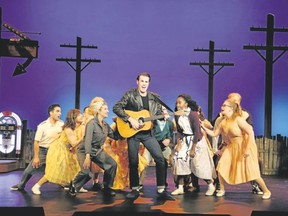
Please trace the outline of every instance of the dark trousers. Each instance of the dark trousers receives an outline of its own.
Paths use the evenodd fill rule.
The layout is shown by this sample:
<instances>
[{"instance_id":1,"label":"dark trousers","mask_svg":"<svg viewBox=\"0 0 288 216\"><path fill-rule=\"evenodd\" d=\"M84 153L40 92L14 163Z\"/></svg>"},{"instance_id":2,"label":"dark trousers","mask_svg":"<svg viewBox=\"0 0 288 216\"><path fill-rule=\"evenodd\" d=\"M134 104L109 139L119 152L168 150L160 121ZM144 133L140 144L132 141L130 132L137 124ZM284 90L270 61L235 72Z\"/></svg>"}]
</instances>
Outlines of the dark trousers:
<instances>
[{"instance_id":1,"label":"dark trousers","mask_svg":"<svg viewBox=\"0 0 288 216\"><path fill-rule=\"evenodd\" d=\"M76 191L79 191L91 178L89 174L90 174L90 169L84 169L83 166L84 161L86 156L85 153L78 151L77 154L77 159L81 169L80 171L74 179L73 182L74 188L75 186Z\"/></svg>"},{"instance_id":2,"label":"dark trousers","mask_svg":"<svg viewBox=\"0 0 288 216\"><path fill-rule=\"evenodd\" d=\"M215 154L214 153L213 159L215 167L215 170L217 166L217 165L220 158L220 156L219 156ZM216 174L217 174L216 179L215 177L214 182L217 186L219 183L218 174L217 170L216 169Z\"/></svg>"},{"instance_id":3,"label":"dark trousers","mask_svg":"<svg viewBox=\"0 0 288 216\"><path fill-rule=\"evenodd\" d=\"M113 158L109 155L102 149L99 149L96 155L90 155L91 161L92 161L97 164L100 168L104 170L103 179L103 183L104 187L109 188L113 187L115 177L117 168L117 164ZM80 161L80 164L81 170L74 179L73 181L74 187L75 185L76 190L80 190L84 185L87 182L91 179L90 175L90 169L84 169L83 167L83 163L85 159L85 153L78 152L78 161Z\"/></svg>"},{"instance_id":4,"label":"dark trousers","mask_svg":"<svg viewBox=\"0 0 288 216\"><path fill-rule=\"evenodd\" d=\"M127 138L128 148L129 168L130 184L130 188L133 189L137 189L139 186L139 180L138 167L139 157L138 157L140 142L141 142L150 153L156 164L156 176L157 188L165 188L166 178L166 174L165 160L160 147L156 138L152 136L150 132L146 131L141 131L129 138Z\"/></svg>"},{"instance_id":5,"label":"dark trousers","mask_svg":"<svg viewBox=\"0 0 288 216\"><path fill-rule=\"evenodd\" d=\"M27 183L34 173L38 172L39 171L43 171L44 173L44 170L46 162L46 158L48 150L48 148L41 148L40 146L39 151L39 156L40 164L39 168L33 168L33 158L30 162L24 171L20 182L18 183L18 187L22 189L24 189Z\"/></svg>"}]
</instances>

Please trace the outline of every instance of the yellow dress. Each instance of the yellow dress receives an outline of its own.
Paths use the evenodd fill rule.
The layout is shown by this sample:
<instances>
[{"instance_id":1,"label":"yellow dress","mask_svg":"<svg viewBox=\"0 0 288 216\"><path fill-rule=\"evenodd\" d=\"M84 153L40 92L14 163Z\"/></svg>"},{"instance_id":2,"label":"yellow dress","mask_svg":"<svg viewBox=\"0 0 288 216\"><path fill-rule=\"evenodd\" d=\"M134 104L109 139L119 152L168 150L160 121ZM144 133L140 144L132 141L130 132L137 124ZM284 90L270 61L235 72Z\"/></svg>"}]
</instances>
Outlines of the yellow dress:
<instances>
[{"instance_id":1,"label":"yellow dress","mask_svg":"<svg viewBox=\"0 0 288 216\"><path fill-rule=\"evenodd\" d=\"M227 145L218 163L217 168L218 174L221 175L228 184L238 184L248 182L260 178L260 170L258 160L258 155L256 143L253 138L253 143L247 143L247 139L238 126L235 122L224 126L222 135ZM244 155L246 147L248 148L246 152L250 155L244 159Z\"/></svg>"},{"instance_id":2,"label":"yellow dress","mask_svg":"<svg viewBox=\"0 0 288 216\"><path fill-rule=\"evenodd\" d=\"M80 168L79 164L77 160L77 154L75 153L70 152L69 147L69 142L65 132L63 131L58 139L55 140L50 146L47 154L46 161L45 176L49 182L50 182L62 185L68 185L80 170ZM76 131L75 129L75 134L77 134Z\"/></svg>"}]
</instances>

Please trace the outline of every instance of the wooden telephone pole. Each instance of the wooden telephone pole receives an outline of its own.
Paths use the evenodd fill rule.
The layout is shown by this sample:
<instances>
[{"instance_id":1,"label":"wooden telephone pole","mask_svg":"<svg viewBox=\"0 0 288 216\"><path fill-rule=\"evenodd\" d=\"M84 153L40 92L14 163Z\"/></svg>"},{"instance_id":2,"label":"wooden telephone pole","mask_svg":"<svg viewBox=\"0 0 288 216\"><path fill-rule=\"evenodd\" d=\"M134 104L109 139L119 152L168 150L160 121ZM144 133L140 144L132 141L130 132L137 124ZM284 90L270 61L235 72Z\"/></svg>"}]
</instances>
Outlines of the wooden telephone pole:
<instances>
[{"instance_id":1,"label":"wooden telephone pole","mask_svg":"<svg viewBox=\"0 0 288 216\"><path fill-rule=\"evenodd\" d=\"M266 39L266 45L244 45L243 49L253 49L258 53L261 58L263 58L266 64L265 88L265 106L264 127L264 136L271 139L272 111L272 92L273 64L288 50L288 46L273 46L274 40L274 32L288 32L288 28L274 28L274 15L268 13L267 18L267 27L251 27L250 30L253 31L263 31L267 32ZM274 60L273 54L273 50L282 51ZM266 50L266 59L262 54L259 50Z\"/></svg>"},{"instance_id":2,"label":"wooden telephone pole","mask_svg":"<svg viewBox=\"0 0 288 216\"><path fill-rule=\"evenodd\" d=\"M197 65L201 67L208 75L208 120L211 122L213 119L213 96L214 76L225 66L234 66L234 64L232 63L227 63L221 62L215 63L214 60L214 56L215 52L230 52L230 50L225 49L215 49L214 43L215 42L211 41L209 43L209 49L194 49L194 51L210 52L209 53L209 62L191 62L190 65ZM209 66L209 71L208 71L203 67L205 66ZM220 67L217 69L219 70L214 71L214 66Z\"/></svg>"},{"instance_id":3,"label":"wooden telephone pole","mask_svg":"<svg viewBox=\"0 0 288 216\"><path fill-rule=\"evenodd\" d=\"M81 73L90 63L95 62L99 63L102 61L98 59L82 59L81 54L82 48L86 48L97 49L97 46L90 45L84 46L82 44L82 39L79 37L77 37L77 44L75 45L65 45L67 44L60 45L60 47L75 48L76 48L76 57L75 59L71 58L56 58L56 61L63 61L67 62L72 69L76 72L76 83L75 104L75 108L80 108L80 101ZM82 62L86 62L87 64L82 68L81 69L81 64ZM74 68L70 62L76 62L76 68Z\"/></svg>"}]
</instances>

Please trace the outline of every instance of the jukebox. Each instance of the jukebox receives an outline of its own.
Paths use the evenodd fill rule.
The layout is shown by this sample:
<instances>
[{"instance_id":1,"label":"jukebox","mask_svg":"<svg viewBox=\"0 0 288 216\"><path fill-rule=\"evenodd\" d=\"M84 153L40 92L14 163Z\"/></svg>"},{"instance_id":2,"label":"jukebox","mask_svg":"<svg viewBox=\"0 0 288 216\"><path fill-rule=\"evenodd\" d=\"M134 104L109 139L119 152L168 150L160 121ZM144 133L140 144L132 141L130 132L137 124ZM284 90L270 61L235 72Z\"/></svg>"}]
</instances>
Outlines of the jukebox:
<instances>
[{"instance_id":1,"label":"jukebox","mask_svg":"<svg viewBox=\"0 0 288 216\"><path fill-rule=\"evenodd\" d=\"M8 111L5 111L0 113L0 159L8 159L19 158L21 151L22 129L22 122L20 118L16 113Z\"/></svg>"}]
</instances>

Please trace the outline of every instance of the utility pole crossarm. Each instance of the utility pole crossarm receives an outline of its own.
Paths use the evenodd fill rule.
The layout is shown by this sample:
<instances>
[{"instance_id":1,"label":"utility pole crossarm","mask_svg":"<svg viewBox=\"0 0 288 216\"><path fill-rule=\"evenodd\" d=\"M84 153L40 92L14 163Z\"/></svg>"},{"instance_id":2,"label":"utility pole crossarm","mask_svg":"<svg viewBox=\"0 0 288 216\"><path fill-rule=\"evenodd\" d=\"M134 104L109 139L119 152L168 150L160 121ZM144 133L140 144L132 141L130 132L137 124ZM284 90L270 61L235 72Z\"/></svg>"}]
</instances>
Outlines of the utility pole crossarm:
<instances>
[{"instance_id":1,"label":"utility pole crossarm","mask_svg":"<svg viewBox=\"0 0 288 216\"><path fill-rule=\"evenodd\" d=\"M260 57L264 59L266 64L265 72L265 96L264 131L264 136L270 138L271 138L272 124L272 84L273 64L288 50L288 46L280 46L282 45L274 46L274 32L288 32L288 28L274 28L274 14L267 14L267 27L251 27L250 30L253 31L266 32L266 45L244 45L243 48L246 49L254 50L258 53ZM283 51L277 56L274 60L274 51ZM266 55L265 56L258 50L265 51Z\"/></svg>"},{"instance_id":2,"label":"utility pole crossarm","mask_svg":"<svg viewBox=\"0 0 288 216\"><path fill-rule=\"evenodd\" d=\"M78 60L79 59L67 58L56 58L56 61L62 61L69 62L67 61L72 62L77 62ZM81 62L90 62L88 63L93 62L99 63L102 61L99 59L80 59Z\"/></svg>"},{"instance_id":3,"label":"utility pole crossarm","mask_svg":"<svg viewBox=\"0 0 288 216\"><path fill-rule=\"evenodd\" d=\"M233 63L225 62L214 62L214 55L217 51L218 52L226 53L231 51L227 49L215 49L213 40L212 42L211 40L209 44L209 49L205 49L201 48L194 49L194 51L203 52L208 52L209 54L209 62L191 62L190 65L194 65L199 66L207 73L209 78L208 79L208 120L211 121L212 121L213 108L213 87L214 77L220 70L226 66L234 66L234 64ZM215 72L214 69L215 65L216 66L220 68ZM206 70L204 66L208 66L209 70Z\"/></svg>"},{"instance_id":4,"label":"utility pole crossarm","mask_svg":"<svg viewBox=\"0 0 288 216\"><path fill-rule=\"evenodd\" d=\"M200 48L202 49L198 48L195 48L197 49L194 49L194 51L210 52L212 50L208 49ZM215 49L212 51L217 52L232 52L230 50L224 49Z\"/></svg>"},{"instance_id":5,"label":"utility pole crossarm","mask_svg":"<svg viewBox=\"0 0 288 216\"><path fill-rule=\"evenodd\" d=\"M287 51L288 50L288 46L287 45L285 46L277 45L279 46L274 46L270 47L272 46L262 45L252 45L248 44L250 45L244 45L243 48L246 49L262 50L273 50L280 51L278 50L283 51L283 50Z\"/></svg>"},{"instance_id":6,"label":"utility pole crossarm","mask_svg":"<svg viewBox=\"0 0 288 216\"><path fill-rule=\"evenodd\" d=\"M99 63L102 61L98 59L92 59L82 58L82 52L81 52L83 48L93 49L97 49L97 46L91 45L82 45L82 39L79 37L77 37L77 43L76 45L64 44L60 45L60 47L71 48L76 48L76 58L56 58L56 61L63 61L67 62L70 67L76 71L76 90L75 95L76 93L75 100L75 108L80 108L80 94L81 76L81 72L91 63ZM76 68L74 68L72 64L69 62L76 62ZM81 63L87 63L82 69L81 67Z\"/></svg>"},{"instance_id":7,"label":"utility pole crossarm","mask_svg":"<svg viewBox=\"0 0 288 216\"><path fill-rule=\"evenodd\" d=\"M206 66L234 66L234 63L230 63L220 62L216 63L202 62L191 62L190 65L197 65L201 66L199 65Z\"/></svg>"},{"instance_id":8,"label":"utility pole crossarm","mask_svg":"<svg viewBox=\"0 0 288 216\"><path fill-rule=\"evenodd\" d=\"M274 63L284 54L285 54L288 49L288 46L284 46L278 45L280 46L276 46L270 47L272 46L255 45L244 45L243 47L244 49L248 49L252 50L251 49L255 50L264 61L266 61L266 60L265 56L258 50L273 51L283 51L274 59L273 59L272 63Z\"/></svg>"},{"instance_id":9,"label":"utility pole crossarm","mask_svg":"<svg viewBox=\"0 0 288 216\"><path fill-rule=\"evenodd\" d=\"M60 46L60 47L73 48L77 48L78 46L77 45L63 44L61 45ZM84 45L86 46L81 45L80 48L91 48L96 49L99 47L92 45Z\"/></svg>"},{"instance_id":10,"label":"utility pole crossarm","mask_svg":"<svg viewBox=\"0 0 288 216\"><path fill-rule=\"evenodd\" d=\"M263 31L267 32L268 30L268 28L262 27L251 27L250 30L253 31ZM288 29L283 27L284 28L276 28L270 29L274 32L288 32Z\"/></svg>"}]
</instances>

